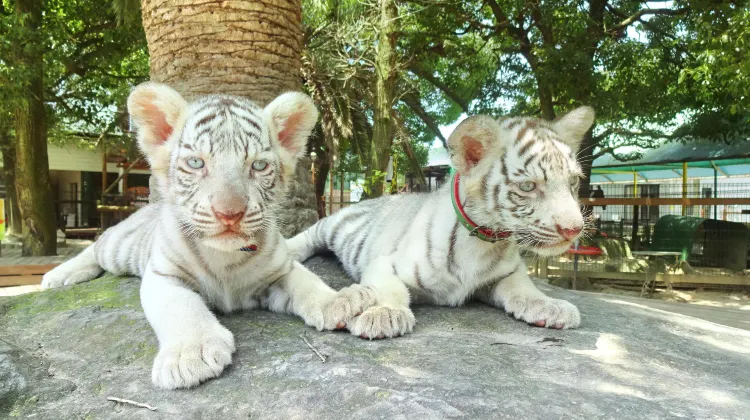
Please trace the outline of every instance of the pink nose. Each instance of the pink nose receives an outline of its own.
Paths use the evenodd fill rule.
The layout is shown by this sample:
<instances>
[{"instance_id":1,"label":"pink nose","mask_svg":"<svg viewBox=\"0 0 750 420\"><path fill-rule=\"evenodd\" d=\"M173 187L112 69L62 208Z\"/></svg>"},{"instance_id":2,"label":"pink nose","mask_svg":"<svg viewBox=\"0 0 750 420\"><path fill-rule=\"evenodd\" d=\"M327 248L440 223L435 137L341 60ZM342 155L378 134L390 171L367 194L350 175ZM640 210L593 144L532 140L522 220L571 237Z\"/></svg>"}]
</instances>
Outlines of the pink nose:
<instances>
[{"instance_id":1,"label":"pink nose","mask_svg":"<svg viewBox=\"0 0 750 420\"><path fill-rule=\"evenodd\" d=\"M582 229L583 228L575 228L571 229L567 228L563 228L559 225L557 225L557 230L560 235L567 240L574 238L581 233Z\"/></svg>"},{"instance_id":2,"label":"pink nose","mask_svg":"<svg viewBox=\"0 0 750 420\"><path fill-rule=\"evenodd\" d=\"M220 212L212 207L212 210L215 216L223 225L228 226L233 226L243 218L246 209L236 212Z\"/></svg>"}]
</instances>

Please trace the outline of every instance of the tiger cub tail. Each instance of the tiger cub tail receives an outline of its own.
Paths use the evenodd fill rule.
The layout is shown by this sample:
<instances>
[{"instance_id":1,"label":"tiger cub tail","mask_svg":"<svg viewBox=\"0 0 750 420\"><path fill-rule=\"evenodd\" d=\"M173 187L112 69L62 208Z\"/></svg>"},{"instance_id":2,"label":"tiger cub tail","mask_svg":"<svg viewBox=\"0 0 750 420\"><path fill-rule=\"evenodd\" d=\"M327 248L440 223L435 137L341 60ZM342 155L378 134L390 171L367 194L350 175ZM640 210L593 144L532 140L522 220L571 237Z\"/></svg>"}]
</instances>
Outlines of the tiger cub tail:
<instances>
[{"instance_id":1,"label":"tiger cub tail","mask_svg":"<svg viewBox=\"0 0 750 420\"><path fill-rule=\"evenodd\" d=\"M320 220L312 226L290 239L286 240L289 252L293 259L297 261L302 262L317 254L330 249L326 240L326 233L329 229L328 228L332 221L337 216L333 215L324 218Z\"/></svg>"}]
</instances>

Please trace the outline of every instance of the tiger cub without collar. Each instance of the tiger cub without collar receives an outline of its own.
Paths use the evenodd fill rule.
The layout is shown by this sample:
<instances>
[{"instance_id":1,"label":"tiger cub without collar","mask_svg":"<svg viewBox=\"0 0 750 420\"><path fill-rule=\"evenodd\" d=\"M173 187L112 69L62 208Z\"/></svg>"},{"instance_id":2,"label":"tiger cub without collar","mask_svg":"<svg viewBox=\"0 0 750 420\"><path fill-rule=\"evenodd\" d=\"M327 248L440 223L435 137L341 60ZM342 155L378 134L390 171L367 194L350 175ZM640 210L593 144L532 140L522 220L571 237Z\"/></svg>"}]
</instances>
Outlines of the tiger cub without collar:
<instances>
[{"instance_id":1,"label":"tiger cub without collar","mask_svg":"<svg viewBox=\"0 0 750 420\"><path fill-rule=\"evenodd\" d=\"M581 169L576 159L576 152L584 135L594 121L594 111L588 107L580 107L555 122L529 118L508 118L497 121L487 116L475 116L462 121L447 141L457 175L437 191L429 194L407 194L368 200L335 213L288 241L289 249L301 261L324 249L333 250L351 277L376 289L378 304L368 309L348 326L351 332L364 338L378 338L398 336L412 331L416 319L409 308L411 294L440 305L456 306L473 297L503 309L518 319L541 327L556 328L575 328L581 323L578 309L568 302L547 297L533 285L519 251L525 249L547 257L563 253L580 235L585 224L577 198Z\"/></svg>"},{"instance_id":2,"label":"tiger cub without collar","mask_svg":"<svg viewBox=\"0 0 750 420\"><path fill-rule=\"evenodd\" d=\"M153 365L152 378L155 385L168 389L194 386L207 379L218 376L230 362L235 345L232 333L221 325L209 308L224 312L261 307L277 312L293 313L318 330L342 328L356 315L375 302L375 293L369 288L358 285L336 292L290 257L284 240L274 224L273 208L283 192L317 119L317 112L311 98L299 93L285 93L262 109L247 99L230 96L207 96L189 104L174 90L162 84L146 83L137 87L128 98L128 110L138 127L138 145L149 160L161 200L147 206L107 231L90 248L43 276L43 287L49 288L89 281L105 270L118 275L129 274L143 277L140 294L143 310L158 338L160 348Z\"/></svg>"}]
</instances>

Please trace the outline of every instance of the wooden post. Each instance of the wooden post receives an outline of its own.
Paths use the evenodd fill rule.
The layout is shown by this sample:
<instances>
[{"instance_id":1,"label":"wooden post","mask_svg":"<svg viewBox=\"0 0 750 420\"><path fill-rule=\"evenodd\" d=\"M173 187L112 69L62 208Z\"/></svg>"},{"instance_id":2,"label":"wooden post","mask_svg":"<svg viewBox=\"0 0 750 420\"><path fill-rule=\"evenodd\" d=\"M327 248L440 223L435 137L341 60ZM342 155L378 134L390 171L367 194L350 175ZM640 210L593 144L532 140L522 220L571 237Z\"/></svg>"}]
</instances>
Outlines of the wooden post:
<instances>
[{"instance_id":1,"label":"wooden post","mask_svg":"<svg viewBox=\"0 0 750 420\"><path fill-rule=\"evenodd\" d=\"M711 198L718 198L718 171L716 166L714 163L714 186L713 197ZM714 205L714 219L718 220L718 216L717 209L718 206Z\"/></svg>"},{"instance_id":2,"label":"wooden post","mask_svg":"<svg viewBox=\"0 0 750 420\"><path fill-rule=\"evenodd\" d=\"M102 162L102 199L107 189L107 157L106 148L105 150L103 145Z\"/></svg>"},{"instance_id":3,"label":"wooden post","mask_svg":"<svg viewBox=\"0 0 750 420\"><path fill-rule=\"evenodd\" d=\"M540 257L539 262L540 265L539 276L542 279L547 279L548 277L548 262L547 257Z\"/></svg>"},{"instance_id":4,"label":"wooden post","mask_svg":"<svg viewBox=\"0 0 750 420\"><path fill-rule=\"evenodd\" d=\"M687 195L688 171L688 166L687 162L683 162L682 167L682 197L683 199L687 198L688 193ZM687 214L687 206L682 205L682 216L686 216Z\"/></svg>"},{"instance_id":5,"label":"wooden post","mask_svg":"<svg viewBox=\"0 0 750 420\"><path fill-rule=\"evenodd\" d=\"M344 196L345 180L344 182L345 174L343 171L340 174L340 195L339 210L343 209Z\"/></svg>"},{"instance_id":6,"label":"wooden post","mask_svg":"<svg viewBox=\"0 0 750 420\"><path fill-rule=\"evenodd\" d=\"M633 209L633 220L631 234L631 249L635 250L639 249L638 244L639 206L634 204ZM638 198L637 189L638 180L637 176L637 172L632 173L634 177L633 186L633 198Z\"/></svg>"},{"instance_id":7,"label":"wooden post","mask_svg":"<svg viewBox=\"0 0 750 420\"><path fill-rule=\"evenodd\" d=\"M334 178L333 161L332 159L330 163L329 176L329 215L333 214L333 200Z\"/></svg>"},{"instance_id":8,"label":"wooden post","mask_svg":"<svg viewBox=\"0 0 750 420\"><path fill-rule=\"evenodd\" d=\"M125 194L127 193L128 185L128 171L124 172L122 180L122 193ZM126 169L130 168L130 165L126 168Z\"/></svg>"},{"instance_id":9,"label":"wooden post","mask_svg":"<svg viewBox=\"0 0 750 420\"><path fill-rule=\"evenodd\" d=\"M392 177L392 182L391 189L392 193L396 193L398 192L397 173L397 160L395 154L393 158Z\"/></svg>"}]
</instances>

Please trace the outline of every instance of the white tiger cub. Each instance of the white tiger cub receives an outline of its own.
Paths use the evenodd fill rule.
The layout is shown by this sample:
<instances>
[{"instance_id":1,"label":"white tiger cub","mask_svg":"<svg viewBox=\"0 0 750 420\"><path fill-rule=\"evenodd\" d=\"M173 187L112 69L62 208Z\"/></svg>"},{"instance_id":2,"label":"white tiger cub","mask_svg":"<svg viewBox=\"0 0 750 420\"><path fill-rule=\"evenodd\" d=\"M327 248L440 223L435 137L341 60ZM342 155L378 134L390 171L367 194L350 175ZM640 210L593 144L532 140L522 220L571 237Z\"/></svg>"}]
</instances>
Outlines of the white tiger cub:
<instances>
[{"instance_id":1,"label":"white tiger cub","mask_svg":"<svg viewBox=\"0 0 750 420\"><path fill-rule=\"evenodd\" d=\"M378 292L378 304L366 310L347 327L354 334L369 339L398 336L412 331L416 319L409 308L411 294L424 297L437 304L455 306L473 297L497 307L528 323L548 328L575 328L581 323L578 309L568 302L547 297L530 280L519 250L526 248L546 257L564 252L582 232L584 221L576 196L582 171L576 160L576 152L584 135L593 123L594 113L590 107L580 107L555 122L526 118L509 118L498 121L486 116L474 116L463 121L448 139L452 162L457 174L438 191L428 194L407 194L368 200L335 213L288 241L290 251L302 261L322 249L333 250L348 273L362 284L373 286Z\"/></svg>"},{"instance_id":2,"label":"white tiger cub","mask_svg":"<svg viewBox=\"0 0 750 420\"><path fill-rule=\"evenodd\" d=\"M155 385L168 389L194 386L207 379L218 376L230 362L235 346L233 335L219 322L208 306L223 312L262 307L278 312L288 312L298 315L308 324L320 330L342 328L356 315L375 302L375 293L367 287L352 287L336 292L290 257L284 240L273 223L273 205L282 194L317 119L317 112L311 98L299 93L285 93L262 109L249 100L231 96L208 96L189 104L174 90L162 84L146 83L137 87L128 98L128 109L138 128L138 143L148 159L162 199L140 210L124 221L108 230L89 249L43 276L43 287L50 288L92 280L104 270L117 274L134 274L142 277L141 302L146 316L158 337L160 348L153 365L152 378Z\"/></svg>"}]
</instances>

